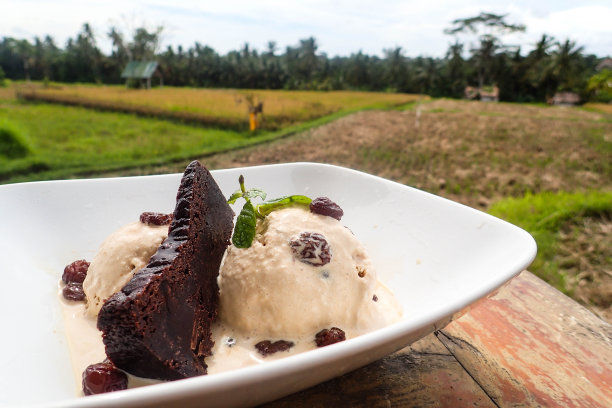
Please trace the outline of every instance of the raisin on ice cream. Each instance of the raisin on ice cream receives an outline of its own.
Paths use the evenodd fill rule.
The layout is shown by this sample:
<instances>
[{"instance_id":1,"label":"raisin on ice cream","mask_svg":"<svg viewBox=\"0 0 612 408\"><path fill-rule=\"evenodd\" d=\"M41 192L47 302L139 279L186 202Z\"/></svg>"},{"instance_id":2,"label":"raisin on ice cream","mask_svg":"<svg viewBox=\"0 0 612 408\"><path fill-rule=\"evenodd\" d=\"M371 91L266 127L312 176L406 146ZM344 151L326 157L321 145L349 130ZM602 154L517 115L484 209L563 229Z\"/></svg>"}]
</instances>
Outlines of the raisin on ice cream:
<instances>
[{"instance_id":1,"label":"raisin on ice cream","mask_svg":"<svg viewBox=\"0 0 612 408\"><path fill-rule=\"evenodd\" d=\"M273 212L258 224L256 237L251 247L245 249L229 247L219 276L220 298L220 318L224 324L252 337L295 338L299 336L314 335L322 329L336 326L355 334L372 330L396 321L401 313L390 292L378 282L376 272L363 246L351 232L334 217L316 214L304 209L295 207ZM375 296L386 301L372 301Z\"/></svg>"}]
</instances>

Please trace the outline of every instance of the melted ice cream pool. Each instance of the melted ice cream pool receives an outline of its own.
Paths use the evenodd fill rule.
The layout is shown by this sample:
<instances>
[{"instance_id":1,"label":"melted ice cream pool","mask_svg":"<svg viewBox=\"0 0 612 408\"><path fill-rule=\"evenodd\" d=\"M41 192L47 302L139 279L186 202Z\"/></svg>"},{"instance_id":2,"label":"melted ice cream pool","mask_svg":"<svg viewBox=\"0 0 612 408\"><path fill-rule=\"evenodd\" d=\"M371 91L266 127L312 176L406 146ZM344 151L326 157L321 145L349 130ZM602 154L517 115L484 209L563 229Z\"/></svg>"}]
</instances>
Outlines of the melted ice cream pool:
<instances>
[{"instance_id":1,"label":"melted ice cream pool","mask_svg":"<svg viewBox=\"0 0 612 408\"><path fill-rule=\"evenodd\" d=\"M281 358L316 348L315 333L336 326L344 331L347 339L388 325L401 319L401 308L391 292L377 278L377 274L363 246L350 231L334 218L316 214L300 208L291 208L271 213L263 222L258 223L257 234L253 245L249 249L228 248L219 274L220 300L219 316L212 329L214 342L213 355L206 359L209 375ZM101 335L96 326L97 313L103 301L121 288L139 268L143 267L167 234L167 226L151 226L139 222L129 224L112 234L104 241L90 266L84 286L89 304L62 300L64 317L77 389L81 390L81 374L88 365L103 361L106 357ZM304 232L321 234L328 243L331 255L330 261L324 264L303 262L289 244ZM253 346L261 340L285 340L295 343L291 349L263 357ZM129 376L129 387L151 384L157 381Z\"/></svg>"}]
</instances>

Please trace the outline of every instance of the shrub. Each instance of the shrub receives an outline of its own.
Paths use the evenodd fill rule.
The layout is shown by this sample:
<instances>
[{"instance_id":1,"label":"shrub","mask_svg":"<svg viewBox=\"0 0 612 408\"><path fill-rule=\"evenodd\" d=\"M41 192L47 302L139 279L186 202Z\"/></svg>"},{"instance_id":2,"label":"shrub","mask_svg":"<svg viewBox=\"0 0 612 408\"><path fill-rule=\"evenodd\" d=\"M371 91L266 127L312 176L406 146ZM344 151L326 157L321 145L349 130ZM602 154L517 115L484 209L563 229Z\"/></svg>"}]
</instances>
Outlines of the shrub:
<instances>
[{"instance_id":1,"label":"shrub","mask_svg":"<svg viewBox=\"0 0 612 408\"><path fill-rule=\"evenodd\" d=\"M10 159L23 158L31 153L31 149L22 131L15 125L7 120L0 120L0 156L6 158Z\"/></svg>"},{"instance_id":2,"label":"shrub","mask_svg":"<svg viewBox=\"0 0 612 408\"><path fill-rule=\"evenodd\" d=\"M567 286L566 275L563 267L559 265L558 254L559 236L561 231L569 225L578 225L586 218L599 218L612 216L612 191L589 191L587 192L544 192L536 194L527 193L523 198L504 198L491 206L489 213L517 225L531 233L538 245L538 253L533 263L529 268L532 272L567 294L571 294L572 289Z\"/></svg>"},{"instance_id":3,"label":"shrub","mask_svg":"<svg viewBox=\"0 0 612 408\"><path fill-rule=\"evenodd\" d=\"M591 100L597 102L609 103L612 102L612 70L604 69L599 73L591 77L588 82L586 90L589 94Z\"/></svg>"}]
</instances>

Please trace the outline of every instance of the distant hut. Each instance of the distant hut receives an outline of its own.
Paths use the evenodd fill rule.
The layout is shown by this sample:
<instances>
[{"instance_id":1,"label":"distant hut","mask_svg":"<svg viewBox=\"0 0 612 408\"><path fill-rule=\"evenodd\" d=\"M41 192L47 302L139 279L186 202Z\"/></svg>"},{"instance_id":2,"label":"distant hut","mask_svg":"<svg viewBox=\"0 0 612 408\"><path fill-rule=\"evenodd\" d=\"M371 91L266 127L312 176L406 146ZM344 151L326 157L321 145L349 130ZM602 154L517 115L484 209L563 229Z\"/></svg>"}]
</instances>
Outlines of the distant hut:
<instances>
[{"instance_id":1,"label":"distant hut","mask_svg":"<svg viewBox=\"0 0 612 408\"><path fill-rule=\"evenodd\" d=\"M464 92L464 97L467 99L472 100L476 100L479 98L479 94L478 89L477 87L470 86L466 86Z\"/></svg>"},{"instance_id":2,"label":"distant hut","mask_svg":"<svg viewBox=\"0 0 612 408\"><path fill-rule=\"evenodd\" d=\"M154 61L129 61L121 75L126 81L126 86L127 88L130 80L146 81L146 88L151 89L151 77L154 75L158 76L160 80L160 86L163 86L163 78L158 68L158 63Z\"/></svg>"},{"instance_id":3,"label":"distant hut","mask_svg":"<svg viewBox=\"0 0 612 408\"><path fill-rule=\"evenodd\" d=\"M612 58L606 58L597 65L596 70L599 72L603 71L605 69L612 71Z\"/></svg>"},{"instance_id":4,"label":"distant hut","mask_svg":"<svg viewBox=\"0 0 612 408\"><path fill-rule=\"evenodd\" d=\"M464 91L464 95L466 99L473 100L480 100L484 102L499 102L499 89L497 86L487 87L477 87L467 86Z\"/></svg>"},{"instance_id":5,"label":"distant hut","mask_svg":"<svg viewBox=\"0 0 612 408\"><path fill-rule=\"evenodd\" d=\"M479 92L480 96L480 100L484 102L498 102L499 100L499 89L496 85L492 87L486 87L480 88Z\"/></svg>"},{"instance_id":6,"label":"distant hut","mask_svg":"<svg viewBox=\"0 0 612 408\"><path fill-rule=\"evenodd\" d=\"M548 101L550 105L563 106L574 106L580 104L580 97L578 94L571 92L558 92Z\"/></svg>"}]
</instances>

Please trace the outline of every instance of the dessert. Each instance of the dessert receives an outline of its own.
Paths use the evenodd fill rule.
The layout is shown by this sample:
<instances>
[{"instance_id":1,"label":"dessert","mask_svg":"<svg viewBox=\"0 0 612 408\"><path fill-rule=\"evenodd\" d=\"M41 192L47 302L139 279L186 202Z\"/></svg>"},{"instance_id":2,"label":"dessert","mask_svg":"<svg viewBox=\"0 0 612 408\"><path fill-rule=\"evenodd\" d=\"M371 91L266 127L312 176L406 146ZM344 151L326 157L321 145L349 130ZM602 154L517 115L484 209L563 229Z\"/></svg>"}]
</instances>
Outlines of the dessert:
<instances>
[{"instance_id":1,"label":"dessert","mask_svg":"<svg viewBox=\"0 0 612 408\"><path fill-rule=\"evenodd\" d=\"M265 198L265 193L258 189L245 190L243 176L239 179L241 188L226 201L209 172L197 161L187 167L180 185L173 217L162 214L143 213L139 222L129 224L106 238L91 264L79 260L67 269L65 285L81 285L86 302L66 302L66 317L76 370L83 379L83 391L86 395L131 387L141 378L171 380L224 371L330 345L392 323L399 319L401 311L391 292L378 281L376 272L364 248L348 228L342 225L343 210L327 197L312 199L304 196L288 196L254 205L252 201ZM241 198L246 201L233 226L233 213L229 204ZM232 245L228 247L233 230Z\"/></svg>"}]
</instances>

